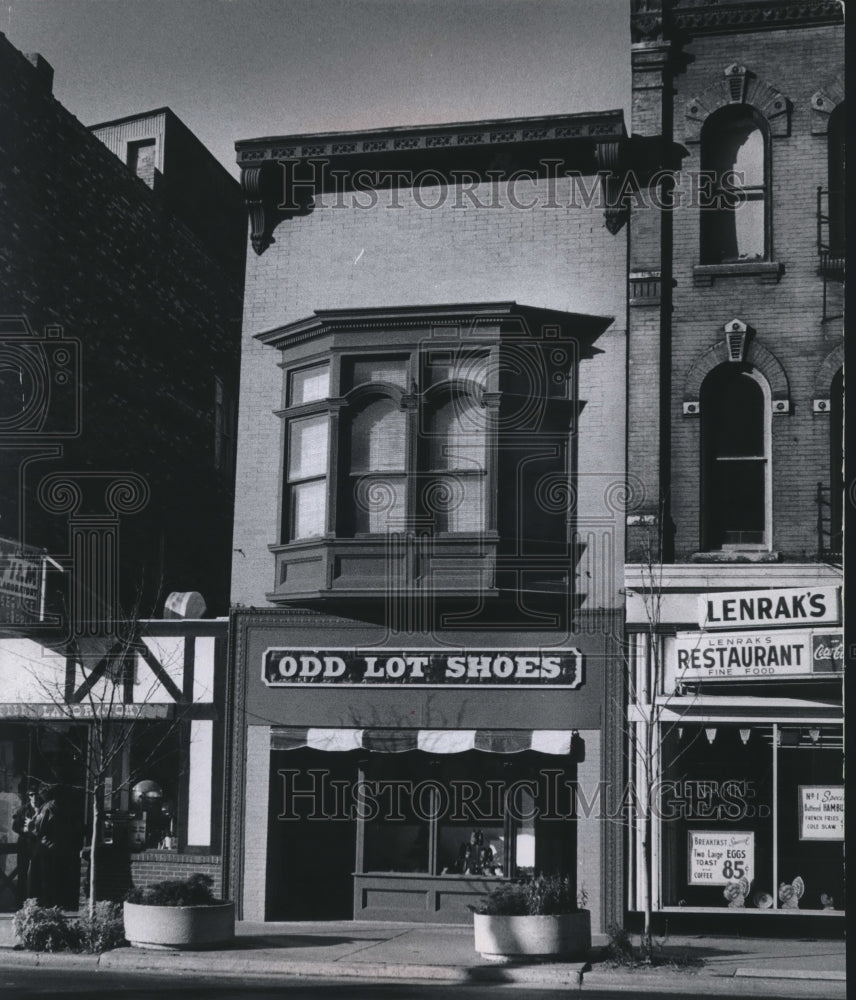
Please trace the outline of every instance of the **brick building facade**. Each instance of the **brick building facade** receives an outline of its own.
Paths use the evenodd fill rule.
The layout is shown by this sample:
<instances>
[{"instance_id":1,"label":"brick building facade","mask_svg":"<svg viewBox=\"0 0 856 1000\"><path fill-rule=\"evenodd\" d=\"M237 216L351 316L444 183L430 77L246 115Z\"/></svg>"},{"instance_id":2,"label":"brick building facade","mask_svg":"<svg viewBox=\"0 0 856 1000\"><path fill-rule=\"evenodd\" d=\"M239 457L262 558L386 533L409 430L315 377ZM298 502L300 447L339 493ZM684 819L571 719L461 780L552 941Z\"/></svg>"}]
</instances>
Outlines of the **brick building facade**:
<instances>
[{"instance_id":1,"label":"brick building facade","mask_svg":"<svg viewBox=\"0 0 856 1000\"><path fill-rule=\"evenodd\" d=\"M819 918L843 917L842 824L815 825L812 795L826 795L836 816L843 820L841 736L843 646L840 628L842 473L844 39L841 6L837 3L640 1L632 3L633 137L650 156L631 213L628 412L628 476L639 503L628 519L627 622L638 653L631 679L631 731L643 744L650 726L659 755L651 775L640 762L637 777L666 781L649 841L653 854L652 908L708 927L760 927L798 908ZM732 837L743 838L745 873L720 867L704 875L705 837L730 849ZM646 898L644 818L635 830L629 908L642 911ZM731 793L747 807L728 814L722 797ZM803 615L802 602L814 599L817 608ZM657 208L671 195L671 210ZM724 602L726 620L715 617Z\"/></svg>"},{"instance_id":2,"label":"brick building facade","mask_svg":"<svg viewBox=\"0 0 856 1000\"><path fill-rule=\"evenodd\" d=\"M172 833L150 827L140 847L169 846L159 857L136 859L135 878L189 855L219 864L226 621L196 623L161 656L144 636L140 619L161 617L169 593L203 593L209 613L224 615L228 600L237 387L245 222L238 184L167 108L87 129L52 96L52 69L40 55L25 56L0 35L0 535L0 668L5 678L0 707L0 744L5 774L0 792L0 908L14 907L25 888L11 816L29 787L59 782L65 789L70 847L79 847L93 802L81 793L92 712L104 712L90 697L106 676L122 680L120 706L110 700L111 717L133 718L138 711L140 744L129 743L102 803L116 822L102 830L105 852L114 856L112 890L129 879L129 824L137 807L129 787L140 778L157 779L171 810ZM171 746L171 766L146 761L141 747L155 738ZM55 898L70 906L77 889L72 877ZM202 678L218 676L203 692Z\"/></svg>"},{"instance_id":3,"label":"brick building facade","mask_svg":"<svg viewBox=\"0 0 856 1000\"><path fill-rule=\"evenodd\" d=\"M232 664L236 679L229 885L247 920L328 916L468 922L466 904L506 877L535 870L563 872L588 899L596 931L620 910L622 857L617 828L597 808L578 814L573 805L579 788L592 803L604 780L611 796L620 784L622 762L615 732L621 685L619 591L625 504L623 467L626 230L619 216L605 209L605 185L625 130L620 112L379 131L248 140L237 145L252 230L246 284L232 595ZM372 788L380 795L401 786L402 814L383 804L368 818L353 808L354 789ZM482 801L488 790L521 783L527 809ZM465 784L477 800L457 812L452 803ZM548 772L563 798L550 811ZM332 787L347 789L342 804L330 798Z\"/></svg>"}]
</instances>

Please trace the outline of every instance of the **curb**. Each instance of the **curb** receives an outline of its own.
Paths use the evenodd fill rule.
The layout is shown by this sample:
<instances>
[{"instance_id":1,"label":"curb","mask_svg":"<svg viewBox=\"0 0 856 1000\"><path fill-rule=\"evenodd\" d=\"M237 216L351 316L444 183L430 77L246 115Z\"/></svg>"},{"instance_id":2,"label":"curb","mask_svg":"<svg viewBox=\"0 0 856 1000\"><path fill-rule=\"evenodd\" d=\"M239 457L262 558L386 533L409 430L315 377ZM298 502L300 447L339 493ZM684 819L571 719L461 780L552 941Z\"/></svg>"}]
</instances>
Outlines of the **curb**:
<instances>
[{"instance_id":1,"label":"curb","mask_svg":"<svg viewBox=\"0 0 856 1000\"><path fill-rule=\"evenodd\" d=\"M767 970L747 968L737 968L734 973L735 977L774 979L807 980L846 982L847 974L843 971L820 971L796 969L773 969Z\"/></svg>"},{"instance_id":2,"label":"curb","mask_svg":"<svg viewBox=\"0 0 856 1000\"><path fill-rule=\"evenodd\" d=\"M156 955L151 952L143 952L127 955L128 949L103 954L98 968L105 970L216 974L267 977L290 976L301 978L319 978L425 981L452 983L482 982L489 983L517 982L530 984L543 983L562 986L581 986L584 963L553 965L513 965L503 964L472 966L441 966L346 962L300 962L271 959L262 962L236 957L215 967L201 955L185 956L179 953Z\"/></svg>"}]
</instances>

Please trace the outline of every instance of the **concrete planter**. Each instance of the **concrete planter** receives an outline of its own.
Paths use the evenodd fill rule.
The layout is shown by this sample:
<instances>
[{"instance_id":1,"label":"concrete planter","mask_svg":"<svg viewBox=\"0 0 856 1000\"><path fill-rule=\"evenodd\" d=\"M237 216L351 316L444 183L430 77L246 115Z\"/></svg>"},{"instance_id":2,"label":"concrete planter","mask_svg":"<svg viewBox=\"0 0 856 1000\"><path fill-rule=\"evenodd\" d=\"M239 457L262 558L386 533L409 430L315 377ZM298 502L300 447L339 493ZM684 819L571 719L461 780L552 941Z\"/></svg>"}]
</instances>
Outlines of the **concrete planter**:
<instances>
[{"instance_id":1,"label":"concrete planter","mask_svg":"<svg viewBox=\"0 0 856 1000\"><path fill-rule=\"evenodd\" d=\"M585 959L591 947L591 924L589 911L583 910L572 914L513 916L474 913L475 950L488 959L525 958Z\"/></svg>"},{"instance_id":2,"label":"concrete planter","mask_svg":"<svg viewBox=\"0 0 856 1000\"><path fill-rule=\"evenodd\" d=\"M175 950L186 950L203 949L224 944L233 940L235 928L234 902L211 905L189 906L163 906L124 902L125 937L133 947Z\"/></svg>"}]
</instances>

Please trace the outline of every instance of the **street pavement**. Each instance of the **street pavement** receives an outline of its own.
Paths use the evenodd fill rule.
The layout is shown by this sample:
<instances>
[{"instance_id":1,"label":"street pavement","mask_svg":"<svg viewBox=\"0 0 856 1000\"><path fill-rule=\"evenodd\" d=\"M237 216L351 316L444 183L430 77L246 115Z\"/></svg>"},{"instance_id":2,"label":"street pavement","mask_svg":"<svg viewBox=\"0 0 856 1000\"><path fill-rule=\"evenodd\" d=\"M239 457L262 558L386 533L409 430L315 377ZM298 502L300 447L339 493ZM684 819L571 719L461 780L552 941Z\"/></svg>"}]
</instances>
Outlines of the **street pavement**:
<instances>
[{"instance_id":1,"label":"street pavement","mask_svg":"<svg viewBox=\"0 0 856 1000\"><path fill-rule=\"evenodd\" d=\"M624 970L608 968L594 953L590 962L562 963L541 962L504 964L483 960L473 949L472 929L465 926L367 922L238 923L235 943L227 948L202 952L172 952L122 948L99 956L31 953L12 949L10 920L0 918L0 922L0 970L76 971L77 975L124 974L131 980L137 974L195 975L247 980L344 979L382 984L416 984L461 987L475 985L573 989L593 996L604 989L610 995L650 993L654 995L819 997L828 1000L846 997L844 941L800 940L718 937L670 937L664 944L664 953L679 959L684 956L702 960L701 967L687 962L681 968ZM451 995L439 988L434 995Z\"/></svg>"}]
</instances>

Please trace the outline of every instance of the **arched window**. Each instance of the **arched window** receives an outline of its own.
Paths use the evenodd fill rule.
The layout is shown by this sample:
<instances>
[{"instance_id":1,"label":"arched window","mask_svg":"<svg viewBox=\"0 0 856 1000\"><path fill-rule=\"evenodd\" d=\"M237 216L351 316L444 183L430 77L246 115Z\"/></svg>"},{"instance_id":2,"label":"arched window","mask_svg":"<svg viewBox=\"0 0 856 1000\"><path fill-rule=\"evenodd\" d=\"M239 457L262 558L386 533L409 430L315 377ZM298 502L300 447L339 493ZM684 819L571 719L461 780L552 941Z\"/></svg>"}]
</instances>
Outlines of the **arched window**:
<instances>
[{"instance_id":1,"label":"arched window","mask_svg":"<svg viewBox=\"0 0 856 1000\"><path fill-rule=\"evenodd\" d=\"M350 468L352 487L351 502L346 506L353 509L354 531L358 533L383 533L404 523L406 496L406 414L393 399L383 398L370 403L356 413L351 423L350 448Z\"/></svg>"},{"instance_id":2,"label":"arched window","mask_svg":"<svg viewBox=\"0 0 856 1000\"><path fill-rule=\"evenodd\" d=\"M830 254L835 257L843 257L845 252L845 138L846 116L845 106L843 102L831 112L828 128L828 208L829 224L828 239Z\"/></svg>"},{"instance_id":3,"label":"arched window","mask_svg":"<svg viewBox=\"0 0 856 1000\"><path fill-rule=\"evenodd\" d=\"M839 369L832 381L830 395L830 515L829 549L832 554L842 553L844 481L844 441L843 437L844 403L843 369Z\"/></svg>"},{"instance_id":4,"label":"arched window","mask_svg":"<svg viewBox=\"0 0 856 1000\"><path fill-rule=\"evenodd\" d=\"M769 258L768 182L767 127L762 118L749 108L741 105L722 108L708 118L701 132L701 171L712 174L713 182L710 199L701 204L701 263L713 264L758 261Z\"/></svg>"},{"instance_id":5,"label":"arched window","mask_svg":"<svg viewBox=\"0 0 856 1000\"><path fill-rule=\"evenodd\" d=\"M486 426L484 410L472 400L463 395L452 395L433 408L428 417L428 434L425 443L428 477L422 492L422 507L434 519L436 530L443 532L477 532L485 529Z\"/></svg>"},{"instance_id":6,"label":"arched window","mask_svg":"<svg viewBox=\"0 0 856 1000\"><path fill-rule=\"evenodd\" d=\"M702 470L701 485L702 546L707 550L768 546L770 536L769 513L770 503L769 476L770 418L769 391L765 382L754 372L733 364L723 364L709 374L702 385L701 396Z\"/></svg>"}]
</instances>

